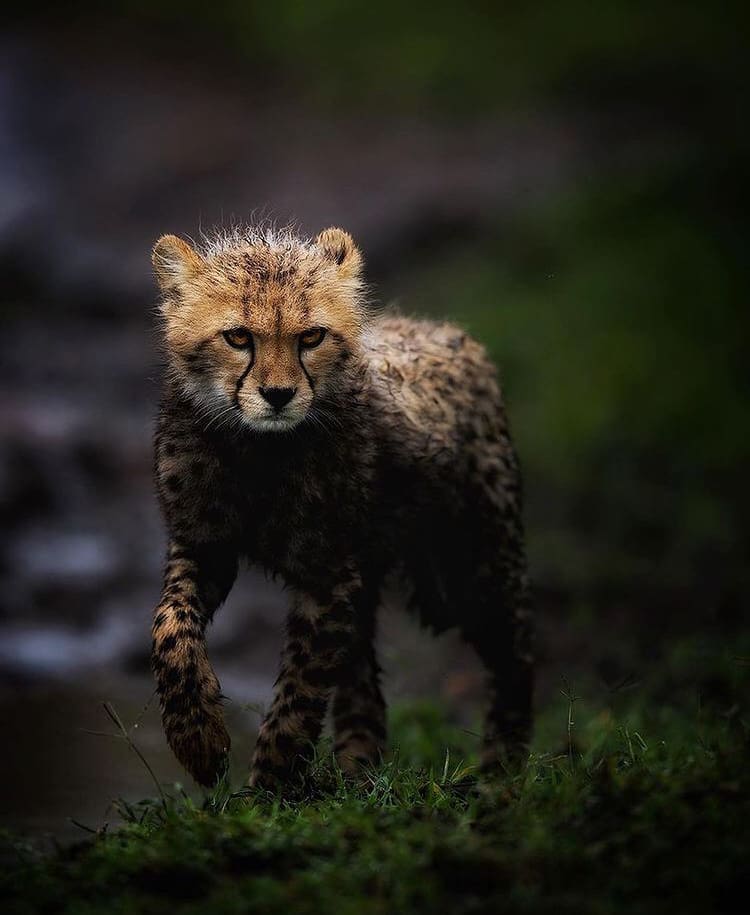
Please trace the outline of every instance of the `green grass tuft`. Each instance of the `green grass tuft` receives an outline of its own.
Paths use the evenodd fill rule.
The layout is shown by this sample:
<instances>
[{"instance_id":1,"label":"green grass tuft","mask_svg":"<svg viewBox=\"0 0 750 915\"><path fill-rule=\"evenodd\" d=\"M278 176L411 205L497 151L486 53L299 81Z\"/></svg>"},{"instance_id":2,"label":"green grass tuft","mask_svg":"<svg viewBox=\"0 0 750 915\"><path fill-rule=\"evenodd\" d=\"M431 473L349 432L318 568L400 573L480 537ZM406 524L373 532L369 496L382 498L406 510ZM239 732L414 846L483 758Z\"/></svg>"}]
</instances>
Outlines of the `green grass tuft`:
<instances>
[{"instance_id":1,"label":"green grass tuft","mask_svg":"<svg viewBox=\"0 0 750 915\"><path fill-rule=\"evenodd\" d=\"M750 774L748 770L748 657L740 641L729 649L685 644L639 684L626 683L615 689L560 683L562 695L540 713L537 743L524 768L481 787L474 771L475 734L452 727L432 705L403 706L391 714L396 749L384 764L351 784L331 763L328 745L322 745L305 795L286 801L223 783L196 805L179 787L141 803L118 802L124 825L49 854L8 835L1 841L0 907L10 913L157 913L168 909L188 913L434 913L523 912L586 913L727 911L734 894L747 891L750 842Z\"/></svg>"}]
</instances>

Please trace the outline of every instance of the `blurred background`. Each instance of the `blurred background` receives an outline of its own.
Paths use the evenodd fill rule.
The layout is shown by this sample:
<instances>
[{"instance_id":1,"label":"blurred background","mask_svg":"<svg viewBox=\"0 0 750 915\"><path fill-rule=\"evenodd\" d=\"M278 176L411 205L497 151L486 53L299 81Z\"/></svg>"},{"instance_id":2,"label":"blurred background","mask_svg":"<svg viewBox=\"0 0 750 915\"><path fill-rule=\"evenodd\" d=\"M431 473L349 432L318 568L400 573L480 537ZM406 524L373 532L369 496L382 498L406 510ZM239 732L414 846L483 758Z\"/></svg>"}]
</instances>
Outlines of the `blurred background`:
<instances>
[{"instance_id":1,"label":"blurred background","mask_svg":"<svg viewBox=\"0 0 750 915\"><path fill-rule=\"evenodd\" d=\"M651 676L675 644L731 644L744 627L746 607L750 437L748 423L747 187L750 137L744 4L602 2L467 4L277 0L274 4L239 0L114 2L107 5L79 2L7 14L0 41L0 262L2 266L2 368L0 690L0 818L5 825L72 835L69 816L94 827L110 819L109 800L152 793L147 773L123 743L86 732L112 729L100 703L112 701L161 780L186 779L165 748L148 667L150 615L159 592L164 541L151 483L151 433L160 376L149 249L163 231L198 236L203 229L269 215L311 234L332 223L350 229L363 248L376 298L411 313L446 316L463 323L486 343L500 365L526 479L528 540L539 615L540 703L558 702L561 675L606 690ZM275 674L284 602L276 586L247 573L216 620L210 640L235 740L234 781L239 784ZM384 615L381 640L390 699L436 697L458 721L473 722L480 683L476 661L452 637L429 638L394 605Z\"/></svg>"}]
</instances>

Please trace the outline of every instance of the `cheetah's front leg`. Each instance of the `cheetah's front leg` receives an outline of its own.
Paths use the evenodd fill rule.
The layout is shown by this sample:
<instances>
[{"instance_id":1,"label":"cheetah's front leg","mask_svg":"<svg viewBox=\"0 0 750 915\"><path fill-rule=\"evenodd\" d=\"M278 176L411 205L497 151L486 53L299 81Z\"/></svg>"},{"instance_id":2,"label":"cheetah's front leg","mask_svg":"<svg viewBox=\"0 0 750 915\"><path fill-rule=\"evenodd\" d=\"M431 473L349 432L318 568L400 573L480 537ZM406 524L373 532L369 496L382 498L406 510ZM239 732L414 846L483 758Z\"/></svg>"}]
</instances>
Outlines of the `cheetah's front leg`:
<instances>
[{"instance_id":1,"label":"cheetah's front leg","mask_svg":"<svg viewBox=\"0 0 750 915\"><path fill-rule=\"evenodd\" d=\"M169 550L161 600L154 613L152 660L161 707L163 724L168 743L177 758L200 785L209 786L215 782L226 762L230 741L224 722L219 684L206 653L205 630L216 608L225 598L236 574L236 560L228 550L208 547L194 548L172 543Z\"/></svg>"},{"instance_id":2,"label":"cheetah's front leg","mask_svg":"<svg viewBox=\"0 0 750 915\"><path fill-rule=\"evenodd\" d=\"M334 750L339 766L347 775L357 775L363 766L374 766L379 762L386 740L386 707L379 681L380 669L375 654L371 633L367 640L360 639L342 682L337 687L333 701Z\"/></svg>"},{"instance_id":3,"label":"cheetah's front leg","mask_svg":"<svg viewBox=\"0 0 750 915\"><path fill-rule=\"evenodd\" d=\"M260 728L250 774L250 784L272 789L305 773L319 736L331 693L341 680L348 665L355 636L355 615L354 604L361 591L361 578L349 567L332 591L329 600L321 600L299 592L295 597L288 619L285 645L282 652L281 667L271 707Z\"/></svg>"}]
</instances>

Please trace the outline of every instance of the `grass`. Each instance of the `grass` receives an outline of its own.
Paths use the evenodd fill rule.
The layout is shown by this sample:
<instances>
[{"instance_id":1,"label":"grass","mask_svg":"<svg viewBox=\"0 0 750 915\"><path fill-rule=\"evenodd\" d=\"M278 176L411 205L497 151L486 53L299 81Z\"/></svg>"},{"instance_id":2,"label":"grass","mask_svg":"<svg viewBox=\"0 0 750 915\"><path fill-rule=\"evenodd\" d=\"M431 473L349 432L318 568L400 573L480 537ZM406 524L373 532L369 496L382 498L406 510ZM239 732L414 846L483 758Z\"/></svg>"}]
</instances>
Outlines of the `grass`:
<instances>
[{"instance_id":1,"label":"grass","mask_svg":"<svg viewBox=\"0 0 750 915\"><path fill-rule=\"evenodd\" d=\"M124 826L49 852L7 835L3 841L0 905L5 913L157 913L170 909L187 913L266 913L577 912L715 912L731 910L733 894L747 892L750 843L750 786L747 706L750 660L741 641L731 647L681 645L638 685L628 681L613 689L561 682L559 695L540 713L537 744L524 769L479 787L472 769L476 735L449 725L433 705L402 706L392 713L393 741L399 745L387 761L356 784L347 783L331 763L324 745L304 796L284 801L222 785L197 804L177 786L154 800L118 803Z\"/></svg>"}]
</instances>

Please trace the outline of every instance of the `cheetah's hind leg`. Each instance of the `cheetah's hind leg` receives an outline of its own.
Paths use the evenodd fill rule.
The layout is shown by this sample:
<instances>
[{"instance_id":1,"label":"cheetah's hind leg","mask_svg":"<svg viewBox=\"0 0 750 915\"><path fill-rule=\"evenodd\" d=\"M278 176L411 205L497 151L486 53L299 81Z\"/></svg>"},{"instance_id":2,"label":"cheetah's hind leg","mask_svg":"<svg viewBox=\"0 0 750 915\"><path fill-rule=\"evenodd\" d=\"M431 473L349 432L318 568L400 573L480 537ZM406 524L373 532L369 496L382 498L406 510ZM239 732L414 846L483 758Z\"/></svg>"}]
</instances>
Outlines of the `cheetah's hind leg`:
<instances>
[{"instance_id":1,"label":"cheetah's hind leg","mask_svg":"<svg viewBox=\"0 0 750 915\"><path fill-rule=\"evenodd\" d=\"M471 626L464 629L465 638L475 648L488 674L488 702L480 755L481 772L488 774L515 769L524 763L527 757L533 726L533 691L534 675L532 651L533 622L530 610L525 576L522 572L517 579L505 583L498 594L491 589L484 591Z\"/></svg>"}]
</instances>

